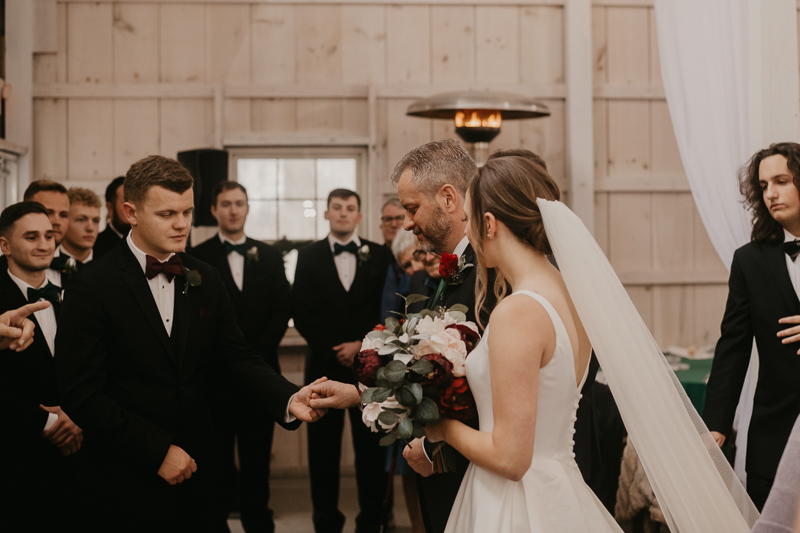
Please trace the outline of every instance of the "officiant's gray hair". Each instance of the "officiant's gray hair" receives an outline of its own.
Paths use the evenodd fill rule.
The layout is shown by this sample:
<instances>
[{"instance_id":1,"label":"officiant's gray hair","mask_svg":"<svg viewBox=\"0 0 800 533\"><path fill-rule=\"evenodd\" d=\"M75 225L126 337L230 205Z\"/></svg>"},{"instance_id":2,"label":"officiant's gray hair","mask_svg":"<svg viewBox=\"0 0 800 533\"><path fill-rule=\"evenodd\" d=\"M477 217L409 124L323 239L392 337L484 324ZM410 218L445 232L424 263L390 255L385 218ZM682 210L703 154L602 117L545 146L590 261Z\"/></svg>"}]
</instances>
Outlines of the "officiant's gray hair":
<instances>
[{"instance_id":1,"label":"officiant's gray hair","mask_svg":"<svg viewBox=\"0 0 800 533\"><path fill-rule=\"evenodd\" d=\"M452 185L462 197L465 196L470 181L477 175L478 167L469 154L456 139L446 139L427 143L408 152L396 165L391 177L392 184L397 185L401 175L407 170L411 171L413 185L416 190L424 194L429 198L433 198L444 185Z\"/></svg>"}]
</instances>

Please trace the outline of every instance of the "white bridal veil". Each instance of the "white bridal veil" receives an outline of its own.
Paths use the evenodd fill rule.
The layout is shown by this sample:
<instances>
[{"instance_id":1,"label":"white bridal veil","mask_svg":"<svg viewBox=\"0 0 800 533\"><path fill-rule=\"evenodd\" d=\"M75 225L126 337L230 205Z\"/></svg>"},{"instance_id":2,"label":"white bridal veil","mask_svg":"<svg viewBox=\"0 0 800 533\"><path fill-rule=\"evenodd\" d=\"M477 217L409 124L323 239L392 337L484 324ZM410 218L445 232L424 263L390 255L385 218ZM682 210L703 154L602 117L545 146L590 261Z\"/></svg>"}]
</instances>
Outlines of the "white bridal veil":
<instances>
[{"instance_id":1,"label":"white bridal veil","mask_svg":"<svg viewBox=\"0 0 800 533\"><path fill-rule=\"evenodd\" d=\"M672 533L747 533L758 517L758 512L688 398L601 249L580 219L562 203L537 199L551 247L568 290L598 358L631 439L636 449Z\"/></svg>"}]
</instances>

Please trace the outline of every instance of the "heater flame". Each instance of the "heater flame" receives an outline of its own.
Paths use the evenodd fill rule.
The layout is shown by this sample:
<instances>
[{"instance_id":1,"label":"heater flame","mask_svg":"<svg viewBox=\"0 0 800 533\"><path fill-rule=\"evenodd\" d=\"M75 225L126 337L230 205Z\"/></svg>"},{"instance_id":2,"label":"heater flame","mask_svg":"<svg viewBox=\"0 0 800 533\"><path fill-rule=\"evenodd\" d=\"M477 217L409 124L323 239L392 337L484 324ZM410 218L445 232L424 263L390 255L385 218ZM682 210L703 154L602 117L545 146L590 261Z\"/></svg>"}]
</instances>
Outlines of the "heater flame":
<instances>
[{"instance_id":1,"label":"heater flame","mask_svg":"<svg viewBox=\"0 0 800 533\"><path fill-rule=\"evenodd\" d=\"M455 117L455 125L459 128L465 127L470 128L484 127L489 128L500 128L502 119L500 111L486 110L466 110L464 111L457 111ZM469 115L469 119L465 118Z\"/></svg>"}]
</instances>

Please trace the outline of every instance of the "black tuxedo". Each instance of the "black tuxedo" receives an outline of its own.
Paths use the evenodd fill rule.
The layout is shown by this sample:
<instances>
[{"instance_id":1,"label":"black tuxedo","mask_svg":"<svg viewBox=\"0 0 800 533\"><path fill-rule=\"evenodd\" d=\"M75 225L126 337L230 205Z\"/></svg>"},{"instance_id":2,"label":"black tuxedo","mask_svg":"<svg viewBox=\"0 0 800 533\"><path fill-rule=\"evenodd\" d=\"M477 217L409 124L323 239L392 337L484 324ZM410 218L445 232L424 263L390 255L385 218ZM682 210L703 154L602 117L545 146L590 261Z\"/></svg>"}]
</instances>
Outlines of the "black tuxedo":
<instances>
[{"instance_id":1,"label":"black tuxedo","mask_svg":"<svg viewBox=\"0 0 800 533\"><path fill-rule=\"evenodd\" d=\"M749 363L753 336L757 345L759 356L759 370L748 437L746 461L748 491L759 509L762 507L775 475L780 458L794 423L800 413L800 360L797 343L783 345L776 333L790 326L777 323L781 318L800 314L800 305L788 273L782 244L760 244L750 243L735 251L729 281L729 293L708 385L703 416L710 430L730 436L735 412Z\"/></svg>"},{"instance_id":2,"label":"black tuxedo","mask_svg":"<svg viewBox=\"0 0 800 533\"><path fill-rule=\"evenodd\" d=\"M57 447L41 436L49 415L38 406L59 406L55 362L36 317L29 316L36 326L33 343L23 352L0 350L0 406L5 427L5 437L0 440L0 477L6 490L0 500L0 531L44 531L63 527L63 519L75 512L72 496L76 456L63 456ZM19 308L29 302L8 274L7 267L0 270L0 313ZM53 308L58 318L58 304Z\"/></svg>"},{"instance_id":3,"label":"black tuxedo","mask_svg":"<svg viewBox=\"0 0 800 533\"><path fill-rule=\"evenodd\" d=\"M220 274L233 304L239 326L252 350L261 356L276 372L280 372L278 357L278 346L287 328L291 313L291 289L285 275L284 262L280 252L267 244L248 238L245 243L248 250L256 247L258 260L244 258L242 291L238 289L231 272L227 252L218 234L188 252L196 257L214 266ZM269 495L270 458L272 446L274 424L255 419L240 408L248 401L237 392L236 383L222 390L220 425L223 448L229 472L228 488L233 490L234 466L234 435L238 436L238 450L241 474L241 517L243 525L247 531L274 531L272 513L268 507ZM228 501L222 501L226 509ZM245 416L236 416L244 412Z\"/></svg>"},{"instance_id":4,"label":"black tuxedo","mask_svg":"<svg viewBox=\"0 0 800 533\"><path fill-rule=\"evenodd\" d=\"M305 372L306 381L310 382L322 376L348 383L356 383L352 370L338 362L333 347L344 342L359 341L379 322L382 291L388 267L395 260L387 247L361 239L362 246L368 244L370 257L359 265L358 253L355 276L348 292L341 283L327 237L302 249L299 253L293 290L293 314L296 327L308 344ZM324 419L308 428L309 458L315 531L320 532L341 532L345 517L338 510L339 467L344 416L344 411L331 411ZM352 434L356 455L356 469L360 512L356 520L356 532L378 532L382 519L381 503L386 490L385 451L378 443L381 435L370 431L362 422L358 407L349 409Z\"/></svg>"},{"instance_id":5,"label":"black tuxedo","mask_svg":"<svg viewBox=\"0 0 800 533\"><path fill-rule=\"evenodd\" d=\"M85 431L83 455L85 470L97 493L90 496L97 505L98 529L142 531L181 530L206 531L227 529L215 503L219 488L219 456L211 412L212 388L225 378L233 380L250 400L250 416L296 429L300 422L284 423L285 411L290 397L298 390L251 351L238 327L232 303L217 271L207 264L184 254L179 254L184 266L201 274L201 285L187 287L183 276L174 278L174 310L171 336L166 331L143 270L126 241L121 241L113 250L72 277L66 292L57 342L58 381L64 408ZM171 487L157 473L171 445L179 446L195 459L199 470L190 479Z\"/></svg>"},{"instance_id":6,"label":"black tuxedo","mask_svg":"<svg viewBox=\"0 0 800 533\"><path fill-rule=\"evenodd\" d=\"M122 239L111 227L110 224L107 224L105 230L98 235L93 248L95 260L112 250Z\"/></svg>"}]
</instances>

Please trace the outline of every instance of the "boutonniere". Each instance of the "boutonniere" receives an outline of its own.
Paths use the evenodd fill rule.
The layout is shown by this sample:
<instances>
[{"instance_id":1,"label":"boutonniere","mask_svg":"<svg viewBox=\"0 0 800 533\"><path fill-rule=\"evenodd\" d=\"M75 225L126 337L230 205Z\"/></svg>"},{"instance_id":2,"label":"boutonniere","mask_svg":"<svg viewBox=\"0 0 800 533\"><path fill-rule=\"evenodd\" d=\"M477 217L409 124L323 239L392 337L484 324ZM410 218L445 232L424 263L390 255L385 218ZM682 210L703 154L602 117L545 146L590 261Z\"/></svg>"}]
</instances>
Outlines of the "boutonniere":
<instances>
[{"instance_id":1,"label":"boutonniere","mask_svg":"<svg viewBox=\"0 0 800 533\"><path fill-rule=\"evenodd\" d=\"M181 265L183 272L184 278L186 282L183 290L183 294L186 295L188 292L190 287L196 287L202 285L202 275L196 270L189 269L185 266Z\"/></svg>"},{"instance_id":2,"label":"boutonniere","mask_svg":"<svg viewBox=\"0 0 800 533\"><path fill-rule=\"evenodd\" d=\"M358 253L358 262L359 266L370 259L371 257L369 246L366 243L359 248Z\"/></svg>"},{"instance_id":3,"label":"boutonniere","mask_svg":"<svg viewBox=\"0 0 800 533\"><path fill-rule=\"evenodd\" d=\"M439 273L448 285L456 285L462 283L466 276L466 270L474 265L471 263L467 263L464 256L459 257L455 254L443 253L439 265Z\"/></svg>"},{"instance_id":4,"label":"boutonniere","mask_svg":"<svg viewBox=\"0 0 800 533\"><path fill-rule=\"evenodd\" d=\"M78 271L77 261L72 257L68 257L64 267L63 272L67 274L72 274Z\"/></svg>"},{"instance_id":5,"label":"boutonniere","mask_svg":"<svg viewBox=\"0 0 800 533\"><path fill-rule=\"evenodd\" d=\"M246 264L257 263L259 260L259 255L257 246L253 245L251 248L247 250L246 257Z\"/></svg>"},{"instance_id":6,"label":"boutonniere","mask_svg":"<svg viewBox=\"0 0 800 533\"><path fill-rule=\"evenodd\" d=\"M76 260L72 257L65 254L59 256L54 258L51 262L50 268L66 274L72 274L78 272L78 264Z\"/></svg>"}]
</instances>

